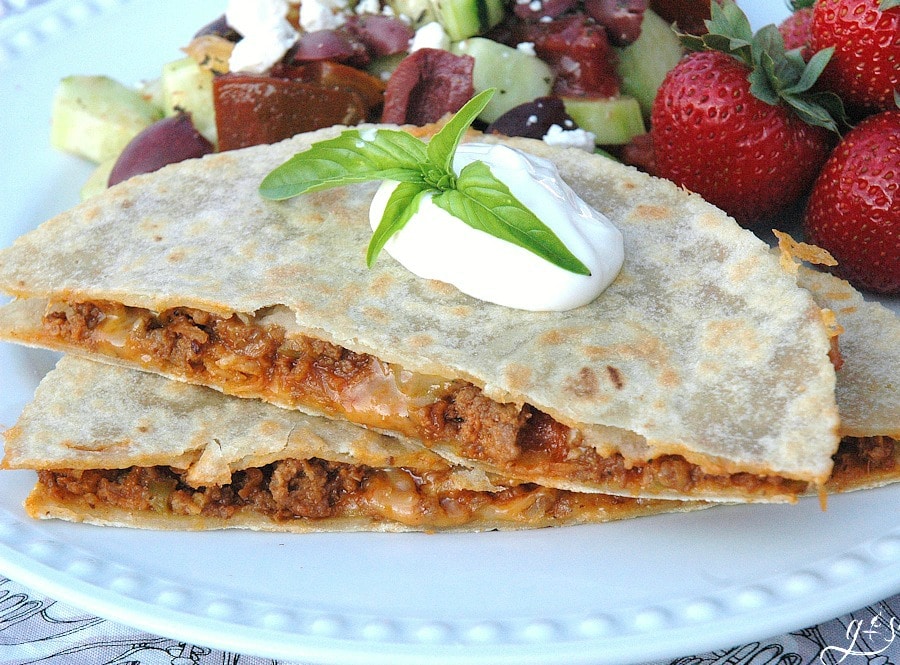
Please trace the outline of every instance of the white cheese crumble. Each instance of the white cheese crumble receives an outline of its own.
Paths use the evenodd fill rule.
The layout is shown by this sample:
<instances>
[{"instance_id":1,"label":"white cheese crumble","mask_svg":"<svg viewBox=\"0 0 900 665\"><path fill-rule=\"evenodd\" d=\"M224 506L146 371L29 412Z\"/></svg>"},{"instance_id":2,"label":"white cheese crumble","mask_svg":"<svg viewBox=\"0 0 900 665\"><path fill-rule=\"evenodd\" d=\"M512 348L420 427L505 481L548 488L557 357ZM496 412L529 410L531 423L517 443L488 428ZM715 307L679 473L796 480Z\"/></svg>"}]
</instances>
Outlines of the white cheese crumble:
<instances>
[{"instance_id":1,"label":"white cheese crumble","mask_svg":"<svg viewBox=\"0 0 900 665\"><path fill-rule=\"evenodd\" d=\"M521 42L516 45L516 50L531 56L536 56L535 46L533 42Z\"/></svg>"},{"instance_id":2,"label":"white cheese crumble","mask_svg":"<svg viewBox=\"0 0 900 665\"><path fill-rule=\"evenodd\" d=\"M595 141L596 137L594 133L581 129L563 129L560 125L553 124L542 138L545 143L553 146L577 148L589 152L594 152L596 145ZM567 124L571 125L571 121Z\"/></svg>"},{"instance_id":3,"label":"white cheese crumble","mask_svg":"<svg viewBox=\"0 0 900 665\"><path fill-rule=\"evenodd\" d=\"M347 0L304 0L300 3L299 22L302 29L309 32L320 30L325 30L338 28L346 23L346 10L348 6Z\"/></svg>"},{"instance_id":4,"label":"white cheese crumble","mask_svg":"<svg viewBox=\"0 0 900 665\"><path fill-rule=\"evenodd\" d=\"M381 7L380 0L361 0L356 6L354 10L356 14L379 14L381 11Z\"/></svg>"},{"instance_id":5,"label":"white cheese crumble","mask_svg":"<svg viewBox=\"0 0 900 665\"><path fill-rule=\"evenodd\" d=\"M451 42L449 37L441 24L435 21L432 21L420 27L416 30L413 38L410 43L409 52L414 52L420 49L427 48L449 50Z\"/></svg>"},{"instance_id":6,"label":"white cheese crumble","mask_svg":"<svg viewBox=\"0 0 900 665\"><path fill-rule=\"evenodd\" d=\"M227 24L241 34L242 38L235 46L229 59L229 67L231 71L240 72L263 73L279 60L296 41L299 34L287 20L288 4L285 0L229 0L225 13Z\"/></svg>"}]
</instances>

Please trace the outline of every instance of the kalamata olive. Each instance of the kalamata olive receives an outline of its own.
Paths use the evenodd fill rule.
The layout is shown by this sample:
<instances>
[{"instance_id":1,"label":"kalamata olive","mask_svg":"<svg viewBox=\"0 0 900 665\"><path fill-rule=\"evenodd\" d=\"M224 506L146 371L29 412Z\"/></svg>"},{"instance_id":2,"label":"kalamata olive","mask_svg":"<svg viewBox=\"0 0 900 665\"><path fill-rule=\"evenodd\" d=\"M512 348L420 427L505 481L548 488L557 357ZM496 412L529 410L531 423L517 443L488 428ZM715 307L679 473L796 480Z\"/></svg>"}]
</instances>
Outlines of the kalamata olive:
<instances>
[{"instance_id":1,"label":"kalamata olive","mask_svg":"<svg viewBox=\"0 0 900 665\"><path fill-rule=\"evenodd\" d=\"M241 39L241 35L228 25L225 15L224 14L201 28L194 34L194 38L210 35L221 37L229 41L236 42Z\"/></svg>"},{"instance_id":2,"label":"kalamata olive","mask_svg":"<svg viewBox=\"0 0 900 665\"><path fill-rule=\"evenodd\" d=\"M458 111L474 94L473 74L474 60L470 55L457 55L443 49L423 48L412 53L401 61L388 81L385 91L382 121L387 123L423 125L437 121L446 114Z\"/></svg>"},{"instance_id":3,"label":"kalamata olive","mask_svg":"<svg viewBox=\"0 0 900 665\"><path fill-rule=\"evenodd\" d=\"M648 0L585 0L584 7L586 13L604 27L611 44L619 47L626 46L636 40L640 34L643 16L648 6Z\"/></svg>"},{"instance_id":4,"label":"kalamata olive","mask_svg":"<svg viewBox=\"0 0 900 665\"><path fill-rule=\"evenodd\" d=\"M555 18L576 7L578 0L515 0L513 7L514 14L519 18L526 20L539 20L549 18Z\"/></svg>"},{"instance_id":5,"label":"kalamata olive","mask_svg":"<svg viewBox=\"0 0 900 665\"><path fill-rule=\"evenodd\" d=\"M284 61L289 64L327 60L349 64L353 66L364 67L371 59L365 44L357 37L345 29L327 29L302 33L298 40L285 56Z\"/></svg>"},{"instance_id":6,"label":"kalamata olive","mask_svg":"<svg viewBox=\"0 0 900 665\"><path fill-rule=\"evenodd\" d=\"M570 116L566 112L564 104L561 99L553 97L541 97L527 103L514 107L502 115L485 129L485 133L492 133L537 139L542 139L548 132L551 126L557 125L566 130L576 129L576 125Z\"/></svg>"},{"instance_id":7,"label":"kalamata olive","mask_svg":"<svg viewBox=\"0 0 900 665\"><path fill-rule=\"evenodd\" d=\"M383 15L367 14L365 15L355 15L348 18L345 28L363 42L373 58L383 57L403 52L408 50L410 41L414 36L415 32L411 26L399 18Z\"/></svg>"},{"instance_id":8,"label":"kalamata olive","mask_svg":"<svg viewBox=\"0 0 900 665\"><path fill-rule=\"evenodd\" d=\"M538 56L550 65L556 75L552 91L555 96L613 97L619 93L620 81L616 68L617 56L611 46L605 29L586 16L577 13L548 21L532 22L523 25L524 29L519 31L520 40L532 42Z\"/></svg>"},{"instance_id":9,"label":"kalamata olive","mask_svg":"<svg viewBox=\"0 0 900 665\"><path fill-rule=\"evenodd\" d=\"M136 135L126 146L118 158L109 176L108 185L112 186L135 175L156 171L166 165L205 155L213 152L213 145L195 129L189 114L182 112L155 122Z\"/></svg>"},{"instance_id":10,"label":"kalamata olive","mask_svg":"<svg viewBox=\"0 0 900 665\"><path fill-rule=\"evenodd\" d=\"M711 5L709 0L650 0L649 7L668 23L677 23L678 30L685 33L698 35L707 33L705 21L711 19Z\"/></svg>"}]
</instances>

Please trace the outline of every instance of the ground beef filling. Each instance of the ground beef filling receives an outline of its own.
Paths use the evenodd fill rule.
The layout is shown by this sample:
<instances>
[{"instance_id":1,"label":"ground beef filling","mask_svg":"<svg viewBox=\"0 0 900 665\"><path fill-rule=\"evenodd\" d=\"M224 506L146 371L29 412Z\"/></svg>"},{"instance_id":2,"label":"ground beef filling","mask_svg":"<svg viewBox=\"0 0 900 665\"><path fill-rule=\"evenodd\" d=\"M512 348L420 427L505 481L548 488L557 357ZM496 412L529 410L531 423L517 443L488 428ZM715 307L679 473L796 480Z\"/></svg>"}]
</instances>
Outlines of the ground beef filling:
<instances>
[{"instance_id":1,"label":"ground beef filling","mask_svg":"<svg viewBox=\"0 0 900 665\"><path fill-rule=\"evenodd\" d=\"M288 459L265 466L236 472L227 486L193 487L184 482L183 472L162 466L104 470L45 470L39 472L39 483L55 501L65 504L78 503L91 509L108 506L134 513L146 512L227 519L241 511L259 514L277 522L348 517L368 517L377 520L386 519L424 528L445 528L465 524L480 516L488 518L501 513L513 521L550 520L568 517L583 503L576 494L525 484L490 492L467 490L440 490L441 473L432 473L420 476L401 468L384 470L363 466L312 460ZM607 506L630 501L596 494L596 500L588 503Z\"/></svg>"},{"instance_id":2,"label":"ground beef filling","mask_svg":"<svg viewBox=\"0 0 900 665\"><path fill-rule=\"evenodd\" d=\"M900 465L900 446L895 439L885 436L874 437L846 437L842 440L838 451L834 457L834 466L829 486L838 491L850 485L857 485L864 476L877 481L879 474L892 474Z\"/></svg>"},{"instance_id":3,"label":"ground beef filling","mask_svg":"<svg viewBox=\"0 0 900 665\"><path fill-rule=\"evenodd\" d=\"M486 397L477 386L461 381L397 381L402 372L370 355L362 354L319 340L305 337L287 338L283 327L263 324L237 316L224 317L189 308L174 308L158 314L109 302L65 303L49 309L43 320L44 331L57 340L111 355L196 382L217 386L231 394L284 400L361 424L395 431L428 443L448 442L464 457L487 462L511 477L523 471L590 482L603 481L622 491L637 494L649 490L667 489L685 493L737 488L760 494L797 494L805 489L805 483L777 477L764 477L746 473L712 475L679 456L669 455L638 464L628 463L619 455L602 457L594 448L582 445L579 434L532 407L499 403Z\"/></svg>"}]
</instances>

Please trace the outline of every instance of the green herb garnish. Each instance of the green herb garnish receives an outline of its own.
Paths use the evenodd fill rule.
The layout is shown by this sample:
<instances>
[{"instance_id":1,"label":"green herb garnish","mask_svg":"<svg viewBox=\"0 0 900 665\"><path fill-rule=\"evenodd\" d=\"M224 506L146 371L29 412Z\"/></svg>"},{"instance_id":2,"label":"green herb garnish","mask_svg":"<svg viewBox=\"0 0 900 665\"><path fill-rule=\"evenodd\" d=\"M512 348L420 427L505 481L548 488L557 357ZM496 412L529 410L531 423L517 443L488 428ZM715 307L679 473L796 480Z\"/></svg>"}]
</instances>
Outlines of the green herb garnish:
<instances>
[{"instance_id":1,"label":"green herb garnish","mask_svg":"<svg viewBox=\"0 0 900 665\"><path fill-rule=\"evenodd\" d=\"M492 97L494 90L487 90L472 98L427 144L403 131L386 129L345 131L335 138L316 143L269 173L260 185L260 194L267 199L282 200L303 194L370 180L393 180L401 182L390 196L382 218L371 239L367 253L367 264L371 267L387 240L404 226L416 211L423 196L430 194L435 205L472 227L519 246L562 268L577 274L590 275L589 269L571 253L554 232L513 196L506 185L496 178L485 163L478 161L467 164L457 177L452 168L453 156L465 132Z\"/></svg>"}]
</instances>

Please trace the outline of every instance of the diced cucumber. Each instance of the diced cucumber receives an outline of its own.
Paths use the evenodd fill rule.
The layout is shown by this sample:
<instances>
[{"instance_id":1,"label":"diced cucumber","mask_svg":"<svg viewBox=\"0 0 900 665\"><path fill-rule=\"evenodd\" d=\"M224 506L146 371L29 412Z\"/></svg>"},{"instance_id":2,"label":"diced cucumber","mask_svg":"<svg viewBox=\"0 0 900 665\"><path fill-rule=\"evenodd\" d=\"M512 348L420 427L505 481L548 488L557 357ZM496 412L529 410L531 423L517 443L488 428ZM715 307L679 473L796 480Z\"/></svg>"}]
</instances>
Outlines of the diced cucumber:
<instances>
[{"instance_id":1,"label":"diced cucumber","mask_svg":"<svg viewBox=\"0 0 900 665\"><path fill-rule=\"evenodd\" d=\"M500 22L505 17L505 2L501 0L432 0L433 10L436 20L441 23L452 41L457 41L485 33Z\"/></svg>"},{"instance_id":2,"label":"diced cucumber","mask_svg":"<svg viewBox=\"0 0 900 665\"><path fill-rule=\"evenodd\" d=\"M104 161L97 166L85 182L80 192L80 198L82 201L101 193L108 188L108 183L110 174L118 158L114 157Z\"/></svg>"},{"instance_id":3,"label":"diced cucumber","mask_svg":"<svg viewBox=\"0 0 900 665\"><path fill-rule=\"evenodd\" d=\"M138 87L138 90L143 97L154 106L162 110L165 105L164 95L162 87L162 82L161 78L149 79L151 80L142 81Z\"/></svg>"},{"instance_id":4,"label":"diced cucumber","mask_svg":"<svg viewBox=\"0 0 900 665\"><path fill-rule=\"evenodd\" d=\"M618 97L602 99L564 97L563 101L567 112L580 128L595 134L597 145L622 145L628 143L633 137L647 132L645 126L640 106L635 98L622 95Z\"/></svg>"},{"instance_id":5,"label":"diced cucumber","mask_svg":"<svg viewBox=\"0 0 900 665\"><path fill-rule=\"evenodd\" d=\"M405 52L374 58L371 61L366 67L366 71L373 76L383 81L387 81L399 64L408 54Z\"/></svg>"},{"instance_id":6,"label":"diced cucumber","mask_svg":"<svg viewBox=\"0 0 900 665\"><path fill-rule=\"evenodd\" d=\"M453 44L452 51L458 54L466 54L474 57L473 83L476 93L495 87L496 93L479 117L484 122L493 122L511 108L549 94L554 78L553 72L545 62L534 56L516 49L485 38L475 37Z\"/></svg>"},{"instance_id":7,"label":"diced cucumber","mask_svg":"<svg viewBox=\"0 0 900 665\"><path fill-rule=\"evenodd\" d=\"M616 49L618 56L617 71L621 79L621 93L634 97L640 105L645 117L649 117L655 96L667 72L677 64L683 53L682 47L678 38L670 25L650 9L645 11L641 26L641 33L638 39L627 47Z\"/></svg>"},{"instance_id":8,"label":"diced cucumber","mask_svg":"<svg viewBox=\"0 0 900 665\"><path fill-rule=\"evenodd\" d=\"M436 19L431 0L389 0L388 4L392 9L396 15L406 18L414 28L421 26Z\"/></svg>"},{"instance_id":9,"label":"diced cucumber","mask_svg":"<svg viewBox=\"0 0 900 665\"><path fill-rule=\"evenodd\" d=\"M212 72L199 66L192 58L186 57L163 65L161 82L164 104L164 111L167 116L175 115L179 110L190 113L193 124L197 131L213 144L217 144L217 136L212 85L213 77Z\"/></svg>"},{"instance_id":10,"label":"diced cucumber","mask_svg":"<svg viewBox=\"0 0 900 665\"><path fill-rule=\"evenodd\" d=\"M137 133L163 116L162 112L139 92L105 76L70 76L63 79L57 88L54 99L51 123L51 144L58 149L73 153L99 163L116 156Z\"/></svg>"}]
</instances>

